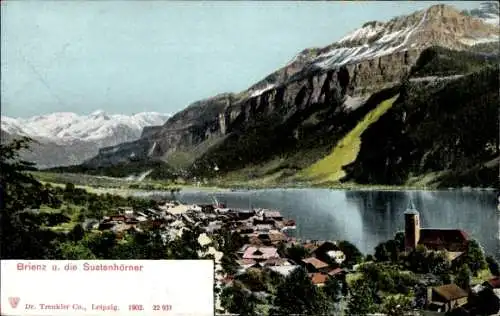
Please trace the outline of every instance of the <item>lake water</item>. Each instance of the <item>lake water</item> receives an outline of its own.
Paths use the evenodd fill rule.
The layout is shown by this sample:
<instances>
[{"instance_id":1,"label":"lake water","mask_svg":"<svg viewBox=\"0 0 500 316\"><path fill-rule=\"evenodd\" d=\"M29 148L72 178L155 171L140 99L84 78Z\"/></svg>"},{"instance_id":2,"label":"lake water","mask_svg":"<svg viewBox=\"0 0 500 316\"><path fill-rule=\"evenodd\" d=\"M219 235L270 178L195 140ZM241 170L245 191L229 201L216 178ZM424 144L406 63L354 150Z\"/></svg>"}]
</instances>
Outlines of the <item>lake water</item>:
<instances>
[{"instance_id":1,"label":"lake water","mask_svg":"<svg viewBox=\"0 0 500 316\"><path fill-rule=\"evenodd\" d=\"M297 224L296 237L305 239L332 240L347 240L353 243L364 253L372 253L377 244L393 237L396 232L404 229L403 213L411 200L420 214L422 228L461 228L483 245L486 252L500 259L500 212L497 208L497 193L493 191L467 191L459 190L437 191L366 191L318 189L267 189L267 190L220 192L183 191L175 196L182 202L191 204L200 203L213 203L213 197L233 208L270 208L280 210L286 218L294 219ZM171 193L166 193L165 197L170 197Z\"/></svg>"}]
</instances>

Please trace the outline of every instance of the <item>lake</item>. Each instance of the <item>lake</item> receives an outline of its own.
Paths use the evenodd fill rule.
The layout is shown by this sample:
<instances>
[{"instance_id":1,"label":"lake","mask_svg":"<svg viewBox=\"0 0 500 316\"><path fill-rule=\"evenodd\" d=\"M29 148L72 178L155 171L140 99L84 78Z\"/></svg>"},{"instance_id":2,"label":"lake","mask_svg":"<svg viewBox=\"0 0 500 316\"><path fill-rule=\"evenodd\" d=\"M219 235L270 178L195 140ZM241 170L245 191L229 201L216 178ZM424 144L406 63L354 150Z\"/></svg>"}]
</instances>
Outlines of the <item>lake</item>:
<instances>
[{"instance_id":1,"label":"lake","mask_svg":"<svg viewBox=\"0 0 500 316\"><path fill-rule=\"evenodd\" d=\"M200 203L213 203L213 197L233 208L270 208L280 210L285 217L296 221L298 227L293 236L304 239L333 240L347 240L353 243L364 253L373 253L373 249L378 243L392 238L396 232L404 229L403 213L411 200L420 214L422 228L461 228L482 244L486 252L500 259L500 212L497 208L497 193L493 191L459 190L437 191L371 191L316 189L267 189L264 190L213 192L187 190L175 195L182 202L191 204ZM165 197L171 197L171 193L165 193Z\"/></svg>"}]
</instances>

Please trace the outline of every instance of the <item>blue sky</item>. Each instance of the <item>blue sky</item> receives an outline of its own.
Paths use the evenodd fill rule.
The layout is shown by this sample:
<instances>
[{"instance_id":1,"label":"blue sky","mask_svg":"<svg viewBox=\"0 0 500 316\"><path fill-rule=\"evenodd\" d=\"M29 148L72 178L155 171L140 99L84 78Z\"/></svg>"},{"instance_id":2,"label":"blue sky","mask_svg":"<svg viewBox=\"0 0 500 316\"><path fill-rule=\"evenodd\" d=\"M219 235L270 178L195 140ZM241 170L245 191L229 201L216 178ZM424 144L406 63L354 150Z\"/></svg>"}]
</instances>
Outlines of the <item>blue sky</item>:
<instances>
[{"instance_id":1,"label":"blue sky","mask_svg":"<svg viewBox=\"0 0 500 316\"><path fill-rule=\"evenodd\" d=\"M21 1L6 0L1 3L1 94L2 116L25 117L59 111L87 114L99 109L112 113L131 114L144 111L175 113L195 101L224 92L239 92L285 64L304 48L328 45L368 21L377 20L384 21L398 15L410 13L437 3L449 3L461 9L478 7L478 2L371 1L353 2L244 2L106 1Z\"/></svg>"}]
</instances>

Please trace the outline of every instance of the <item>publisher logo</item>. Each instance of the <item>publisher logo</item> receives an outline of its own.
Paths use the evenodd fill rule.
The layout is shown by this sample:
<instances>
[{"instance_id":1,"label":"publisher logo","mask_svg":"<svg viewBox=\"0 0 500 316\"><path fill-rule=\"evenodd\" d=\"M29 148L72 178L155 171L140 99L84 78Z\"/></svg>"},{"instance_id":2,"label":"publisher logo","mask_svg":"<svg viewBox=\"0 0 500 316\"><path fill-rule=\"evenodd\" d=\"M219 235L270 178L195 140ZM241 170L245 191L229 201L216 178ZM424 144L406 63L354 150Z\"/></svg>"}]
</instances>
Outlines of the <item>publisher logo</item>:
<instances>
[{"instance_id":1,"label":"publisher logo","mask_svg":"<svg viewBox=\"0 0 500 316\"><path fill-rule=\"evenodd\" d=\"M20 298L18 297L9 297L8 299L10 304L13 309L17 308L18 304L20 300Z\"/></svg>"}]
</instances>

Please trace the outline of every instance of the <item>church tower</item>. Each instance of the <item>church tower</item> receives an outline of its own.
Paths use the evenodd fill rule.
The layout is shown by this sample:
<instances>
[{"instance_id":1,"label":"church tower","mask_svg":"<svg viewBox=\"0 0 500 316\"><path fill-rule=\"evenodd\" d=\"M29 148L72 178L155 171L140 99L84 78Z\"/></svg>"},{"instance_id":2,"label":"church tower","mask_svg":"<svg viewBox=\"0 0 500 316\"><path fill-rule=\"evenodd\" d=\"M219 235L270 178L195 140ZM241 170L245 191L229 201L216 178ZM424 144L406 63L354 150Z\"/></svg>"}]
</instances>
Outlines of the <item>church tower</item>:
<instances>
[{"instance_id":1,"label":"church tower","mask_svg":"<svg viewBox=\"0 0 500 316\"><path fill-rule=\"evenodd\" d=\"M420 239L420 221L418 212L413 205L412 201L410 201L410 204L404 214L405 220L405 250L410 251L416 247Z\"/></svg>"}]
</instances>

